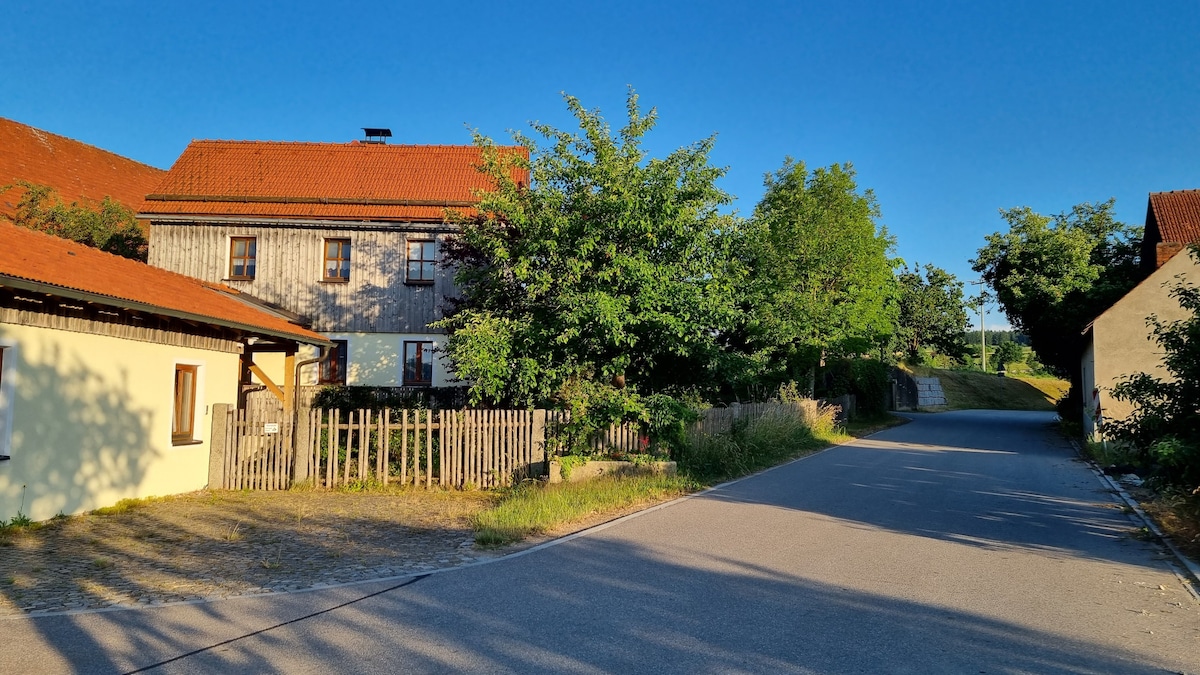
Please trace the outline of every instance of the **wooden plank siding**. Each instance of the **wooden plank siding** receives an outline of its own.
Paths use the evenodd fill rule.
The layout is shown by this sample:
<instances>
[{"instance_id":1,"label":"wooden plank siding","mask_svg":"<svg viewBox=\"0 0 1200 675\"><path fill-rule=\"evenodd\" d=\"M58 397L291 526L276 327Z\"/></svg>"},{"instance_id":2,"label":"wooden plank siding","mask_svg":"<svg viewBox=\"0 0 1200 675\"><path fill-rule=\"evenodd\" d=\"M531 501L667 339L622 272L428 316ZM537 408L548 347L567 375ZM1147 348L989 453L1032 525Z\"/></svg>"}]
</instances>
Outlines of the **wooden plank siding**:
<instances>
[{"instance_id":1,"label":"wooden plank siding","mask_svg":"<svg viewBox=\"0 0 1200 675\"><path fill-rule=\"evenodd\" d=\"M363 332L408 333L430 332L426 324L441 318L444 296L456 294L452 271L438 267L433 285L410 285L405 283L406 243L409 239L436 239L440 253L446 232L437 233L408 224L334 227L328 228L273 225L186 223L151 221L149 264L197 278L227 285L310 318L317 332ZM349 282L323 282L323 245L326 238L345 238L351 240L351 266ZM229 237L256 237L256 270L254 280L229 279Z\"/></svg>"}]
</instances>

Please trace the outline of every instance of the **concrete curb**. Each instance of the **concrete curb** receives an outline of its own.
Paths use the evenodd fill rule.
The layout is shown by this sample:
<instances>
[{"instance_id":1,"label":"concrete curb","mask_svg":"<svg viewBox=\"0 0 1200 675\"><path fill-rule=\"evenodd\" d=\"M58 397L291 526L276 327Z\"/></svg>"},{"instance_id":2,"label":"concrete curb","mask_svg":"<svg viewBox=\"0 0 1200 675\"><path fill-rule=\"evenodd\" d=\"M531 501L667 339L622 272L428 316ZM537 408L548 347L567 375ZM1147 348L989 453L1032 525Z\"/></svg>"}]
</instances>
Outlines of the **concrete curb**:
<instances>
[{"instance_id":1,"label":"concrete curb","mask_svg":"<svg viewBox=\"0 0 1200 675\"><path fill-rule=\"evenodd\" d=\"M1075 439L1069 439L1079 458L1085 462L1100 481L1109 487L1133 512L1142 523L1174 556L1179 566L1171 566L1183 585L1193 596L1195 600L1200 601L1200 566L1185 555L1177 548L1169 537L1163 533L1150 516L1144 511L1139 503L1118 483L1109 476L1092 460L1084 454L1081 447Z\"/></svg>"}]
</instances>

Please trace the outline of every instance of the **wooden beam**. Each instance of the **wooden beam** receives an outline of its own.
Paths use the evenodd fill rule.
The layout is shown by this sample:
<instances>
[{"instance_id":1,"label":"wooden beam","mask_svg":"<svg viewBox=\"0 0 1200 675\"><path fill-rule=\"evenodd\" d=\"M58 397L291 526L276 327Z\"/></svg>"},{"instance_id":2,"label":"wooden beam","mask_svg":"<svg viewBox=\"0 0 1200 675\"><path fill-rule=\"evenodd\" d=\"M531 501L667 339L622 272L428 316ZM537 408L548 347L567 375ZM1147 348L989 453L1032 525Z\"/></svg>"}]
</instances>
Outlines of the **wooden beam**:
<instances>
[{"instance_id":1,"label":"wooden beam","mask_svg":"<svg viewBox=\"0 0 1200 675\"><path fill-rule=\"evenodd\" d=\"M284 391L279 388L266 374L258 365L251 362L249 368L252 373L259 378L271 393L287 408L290 406L289 400L285 395Z\"/></svg>"},{"instance_id":2,"label":"wooden beam","mask_svg":"<svg viewBox=\"0 0 1200 675\"><path fill-rule=\"evenodd\" d=\"M284 368L284 405L285 411L289 412L292 410L295 399L295 349L291 348L285 353Z\"/></svg>"}]
</instances>

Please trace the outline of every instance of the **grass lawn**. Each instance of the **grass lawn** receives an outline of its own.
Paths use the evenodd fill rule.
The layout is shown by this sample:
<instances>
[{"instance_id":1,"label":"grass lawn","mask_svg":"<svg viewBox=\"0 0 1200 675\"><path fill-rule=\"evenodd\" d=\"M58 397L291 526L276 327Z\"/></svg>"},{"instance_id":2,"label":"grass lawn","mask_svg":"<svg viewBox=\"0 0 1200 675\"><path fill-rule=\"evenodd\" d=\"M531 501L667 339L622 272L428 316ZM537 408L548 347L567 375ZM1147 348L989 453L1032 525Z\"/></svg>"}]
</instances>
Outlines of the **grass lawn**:
<instances>
[{"instance_id":1,"label":"grass lawn","mask_svg":"<svg viewBox=\"0 0 1200 675\"><path fill-rule=\"evenodd\" d=\"M952 410L963 409L1035 410L1052 411L1057 400L1066 394L1069 385L1067 381L1054 378L1021 376L1017 377L1006 377L974 371L937 369L917 366L909 368L913 374L920 377L939 377L947 402L947 408Z\"/></svg>"}]
</instances>

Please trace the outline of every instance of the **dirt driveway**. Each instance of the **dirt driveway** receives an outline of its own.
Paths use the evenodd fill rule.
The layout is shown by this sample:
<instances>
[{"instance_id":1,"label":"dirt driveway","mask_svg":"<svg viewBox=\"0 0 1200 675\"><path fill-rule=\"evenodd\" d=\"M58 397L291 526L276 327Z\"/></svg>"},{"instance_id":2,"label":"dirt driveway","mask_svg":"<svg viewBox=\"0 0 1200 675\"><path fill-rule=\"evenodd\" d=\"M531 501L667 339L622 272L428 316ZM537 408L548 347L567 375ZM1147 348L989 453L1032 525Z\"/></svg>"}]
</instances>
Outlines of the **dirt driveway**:
<instances>
[{"instance_id":1,"label":"dirt driveway","mask_svg":"<svg viewBox=\"0 0 1200 675\"><path fill-rule=\"evenodd\" d=\"M30 531L0 531L0 616L152 604L300 589L455 566L498 555L474 548L471 516L496 502L495 493L407 490L355 493L302 490L278 492L200 492L149 501L119 513L62 518Z\"/></svg>"}]
</instances>

